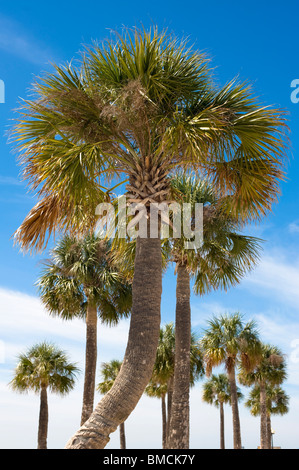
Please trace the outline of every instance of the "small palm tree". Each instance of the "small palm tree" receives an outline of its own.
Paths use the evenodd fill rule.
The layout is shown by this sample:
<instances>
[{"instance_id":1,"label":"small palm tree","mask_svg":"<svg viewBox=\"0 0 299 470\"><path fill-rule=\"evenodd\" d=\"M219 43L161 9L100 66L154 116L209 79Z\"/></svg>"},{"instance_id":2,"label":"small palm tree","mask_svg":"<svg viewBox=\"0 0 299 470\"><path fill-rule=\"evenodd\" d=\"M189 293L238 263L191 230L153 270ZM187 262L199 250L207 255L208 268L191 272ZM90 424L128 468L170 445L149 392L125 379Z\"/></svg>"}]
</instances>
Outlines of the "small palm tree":
<instances>
[{"instance_id":1,"label":"small palm tree","mask_svg":"<svg viewBox=\"0 0 299 470\"><path fill-rule=\"evenodd\" d=\"M226 290L230 287L238 284L247 272L255 266L259 258L260 240L254 237L246 236L239 233L241 225L239 220L223 211L223 199L208 181L189 174L179 174L171 179L171 186L177 199L184 208L183 204L189 204L190 210L190 224L193 230L199 230L194 226L196 217L196 208L198 204L203 204L203 235L202 244L195 248L191 249L185 243L189 241L183 234L183 226L181 230L181 237L173 239L172 260L175 264L175 271L177 275L176 298L176 365L174 377L173 408L170 425L170 433L169 444L170 448L189 448L189 378L187 373L190 359L187 353L190 347L191 324L190 287L191 278L194 280L194 290L196 294L204 295L212 290L222 289Z\"/></svg>"},{"instance_id":2,"label":"small palm tree","mask_svg":"<svg viewBox=\"0 0 299 470\"><path fill-rule=\"evenodd\" d=\"M267 385L279 385L286 379L286 363L283 355L281 351L278 347L267 344L262 344L260 359L252 370L240 366L239 381L243 384L248 386L255 385L259 385L260 397L260 415L261 419L260 436L261 444L260 442L261 449L267 449L269 444L267 428Z\"/></svg>"},{"instance_id":3,"label":"small palm tree","mask_svg":"<svg viewBox=\"0 0 299 470\"><path fill-rule=\"evenodd\" d=\"M283 415L289 412L289 397L281 387L276 385L273 386L268 384L266 385L267 415L267 447L269 450L272 446L272 435L271 416L275 414ZM249 397L244 405L250 409L250 413L254 416L259 416L261 413L261 400L260 385L256 384L250 392Z\"/></svg>"},{"instance_id":4,"label":"small palm tree","mask_svg":"<svg viewBox=\"0 0 299 470\"><path fill-rule=\"evenodd\" d=\"M55 345L44 342L33 346L25 353L18 356L19 361L16 367L12 381L9 384L13 390L23 393L31 390L40 394L40 407L38 433L38 449L47 449L48 424L48 404L47 391L61 395L65 395L71 391L74 387L76 374L79 370L74 363L70 363L66 353L55 346Z\"/></svg>"},{"instance_id":5,"label":"small palm tree","mask_svg":"<svg viewBox=\"0 0 299 470\"><path fill-rule=\"evenodd\" d=\"M101 367L101 372L103 380L97 385L97 389L100 393L105 394L111 389L118 374L121 368L122 362L114 359L109 362L103 363ZM126 449L125 422L119 424L120 440L120 449Z\"/></svg>"},{"instance_id":6,"label":"small palm tree","mask_svg":"<svg viewBox=\"0 0 299 470\"><path fill-rule=\"evenodd\" d=\"M228 379L227 375L223 374L215 375L213 374L208 381L205 382L203 386L203 401L209 404L220 408L220 449L225 449L224 414L224 404L231 403L231 393ZM242 399L243 395L237 386L237 390L238 400Z\"/></svg>"},{"instance_id":7,"label":"small palm tree","mask_svg":"<svg viewBox=\"0 0 299 470\"><path fill-rule=\"evenodd\" d=\"M230 387L233 420L234 448L239 450L242 446L241 441L241 436L236 379L236 367L241 363L248 372L253 369L260 356L260 342L255 322L252 321L244 324L242 317L239 313L229 315L222 315L214 318L208 322L209 328L205 330L201 343L203 349L207 375L210 376L213 368L221 364L225 365Z\"/></svg>"},{"instance_id":8,"label":"small palm tree","mask_svg":"<svg viewBox=\"0 0 299 470\"><path fill-rule=\"evenodd\" d=\"M131 306L131 285L125 281L117 266L110 261L110 248L107 242L99 239L94 235L89 235L82 239L77 239L68 235L61 239L51 253L51 260L45 263L45 268L37 284L42 301L51 315L56 315L65 320L71 320L76 317L83 318L86 323L86 339L85 374L81 420L81 425L88 419L93 410L94 402L96 367L97 357L97 322L98 316L103 324L116 325L122 316L128 316Z\"/></svg>"}]
</instances>

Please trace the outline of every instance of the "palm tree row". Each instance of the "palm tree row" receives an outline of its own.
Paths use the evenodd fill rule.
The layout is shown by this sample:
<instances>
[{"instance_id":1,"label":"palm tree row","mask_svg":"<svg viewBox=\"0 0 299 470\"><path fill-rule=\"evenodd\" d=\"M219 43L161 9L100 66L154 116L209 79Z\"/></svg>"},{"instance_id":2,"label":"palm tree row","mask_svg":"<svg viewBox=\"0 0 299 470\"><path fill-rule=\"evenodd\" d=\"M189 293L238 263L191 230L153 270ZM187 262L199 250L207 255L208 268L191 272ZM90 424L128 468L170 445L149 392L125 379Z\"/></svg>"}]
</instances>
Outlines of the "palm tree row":
<instances>
[{"instance_id":1,"label":"palm tree row","mask_svg":"<svg viewBox=\"0 0 299 470\"><path fill-rule=\"evenodd\" d=\"M113 40L86 50L79 65L55 66L55 72L46 74L34 84L35 98L24 101L14 135L20 152L23 174L32 190L37 191L40 199L16 232L16 239L25 250L42 249L51 235L57 230L80 236L92 233L96 222L95 209L99 202L108 200L109 192L103 192L103 184L119 177L127 184L127 199L130 206L137 202L145 208L148 232L151 220L150 203L171 203L173 195L172 175L190 168L200 181L209 180L217 201L210 217L211 222L217 217L226 215L231 225L226 227L225 236L210 243L205 252L191 254L182 252L180 242L173 244L172 255L177 268L176 349L171 412L167 447L184 448L189 447L189 386L188 367L190 344L190 276L194 276L199 294L221 286L226 288L237 283L257 259L256 241L240 237L235 233L245 221L260 219L270 210L279 190L279 181L283 178L286 146L284 117L280 110L265 107L258 102L248 85L233 80L221 89L214 84L206 56L189 48L186 43L154 30L126 32ZM109 436L132 412L151 378L159 339L163 265L161 235L159 231L156 238L136 238L130 328L126 352L120 371L114 383L86 421L91 408L83 415L81 428L67 442L67 448L103 448L109 440ZM230 354L230 384L233 397L232 404L236 425L235 446L240 446L233 358ZM91 309L95 319L96 305L92 296ZM180 415L184 416L184 425L180 426ZM88 303L86 291L83 299Z\"/></svg>"},{"instance_id":2,"label":"palm tree row","mask_svg":"<svg viewBox=\"0 0 299 470\"><path fill-rule=\"evenodd\" d=\"M213 318L209 323L209 328L200 340L193 331L189 357L190 361L189 388L194 386L196 381L206 374L209 378L204 382L202 397L204 402L219 407L220 413L220 448L225 450L224 415L224 404L235 404L238 410L238 403L245 397L237 385L236 380L247 386L254 385L245 404L253 416L261 415L260 449L271 449L271 414L284 414L288 412L288 397L280 386L286 378L286 361L279 348L267 344L261 343L254 322L243 323L241 315L237 313ZM162 423L162 448L167 448L169 436L169 426L173 403L173 381L175 365L175 333L173 323L167 323L160 331L160 335L156 358L151 380L145 390L147 396L161 399ZM98 386L98 390L104 393L110 390L120 370L121 362L116 360L102 364L103 381ZM235 419L233 407L233 418L234 448L236 434L241 437L240 421ZM226 373L211 374L212 367L224 364ZM259 383L263 383L266 389L266 416L261 411L264 404L264 397ZM125 448L124 427L120 427L121 443L121 448ZM211 355L222 357L222 362L211 363ZM231 381L232 367L237 374L233 386ZM236 432L236 422L239 427ZM226 337L222 336L226 330ZM263 434L266 426L266 435Z\"/></svg>"}]
</instances>

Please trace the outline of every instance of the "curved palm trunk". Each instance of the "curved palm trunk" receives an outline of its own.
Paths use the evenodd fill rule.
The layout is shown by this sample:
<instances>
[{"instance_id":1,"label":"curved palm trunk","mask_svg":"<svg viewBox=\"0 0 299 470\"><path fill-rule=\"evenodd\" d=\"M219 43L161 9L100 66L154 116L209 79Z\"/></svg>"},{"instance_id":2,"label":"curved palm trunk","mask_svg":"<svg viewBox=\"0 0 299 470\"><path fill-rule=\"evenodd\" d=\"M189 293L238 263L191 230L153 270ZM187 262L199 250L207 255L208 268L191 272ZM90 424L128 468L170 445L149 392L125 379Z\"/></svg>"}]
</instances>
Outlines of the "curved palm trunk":
<instances>
[{"instance_id":1,"label":"curved palm trunk","mask_svg":"<svg viewBox=\"0 0 299 470\"><path fill-rule=\"evenodd\" d=\"M225 441L224 424L224 409L223 402L220 401L220 449L225 449Z\"/></svg>"},{"instance_id":2,"label":"curved palm trunk","mask_svg":"<svg viewBox=\"0 0 299 470\"><path fill-rule=\"evenodd\" d=\"M120 423L124 422L136 406L143 392L151 377L156 355L160 329L160 309L162 289L162 270L161 243L159 238L137 238L134 277L132 289L133 300L129 336L125 355L122 366L112 388L101 400L90 417L67 443L66 448L86 449L104 448L109 441L109 435L116 430Z\"/></svg>"},{"instance_id":3,"label":"curved palm trunk","mask_svg":"<svg viewBox=\"0 0 299 470\"><path fill-rule=\"evenodd\" d=\"M83 390L83 403L81 417L81 425L85 423L93 411L94 404L95 386L97 356L97 309L95 305L87 304L86 329L86 342L85 365L84 392Z\"/></svg>"},{"instance_id":4,"label":"curved palm trunk","mask_svg":"<svg viewBox=\"0 0 299 470\"><path fill-rule=\"evenodd\" d=\"M169 435L167 447L173 449L189 449L189 399L190 377L190 355L191 333L190 287L190 276L185 266L179 265L177 272L176 303L175 341L175 356L174 383L170 424Z\"/></svg>"},{"instance_id":5,"label":"curved palm trunk","mask_svg":"<svg viewBox=\"0 0 299 470\"><path fill-rule=\"evenodd\" d=\"M237 390L235 374L235 369L236 368L232 367L228 374L229 381L231 393L231 402L233 422L233 435L234 449L242 449L241 438L241 433L239 413L238 402Z\"/></svg>"},{"instance_id":6,"label":"curved palm trunk","mask_svg":"<svg viewBox=\"0 0 299 470\"><path fill-rule=\"evenodd\" d=\"M267 411L267 448L270 449L272 448L272 440L271 423L271 415L269 411Z\"/></svg>"},{"instance_id":7,"label":"curved palm trunk","mask_svg":"<svg viewBox=\"0 0 299 470\"><path fill-rule=\"evenodd\" d=\"M267 436L267 407L266 388L264 382L260 383L260 441L261 439L260 445L261 449L267 449L267 445L268 441Z\"/></svg>"},{"instance_id":8,"label":"curved palm trunk","mask_svg":"<svg viewBox=\"0 0 299 470\"><path fill-rule=\"evenodd\" d=\"M48 409L47 388L44 386L42 386L40 396L40 411L39 416L38 439L38 449L47 449L47 445L48 423Z\"/></svg>"},{"instance_id":9,"label":"curved palm trunk","mask_svg":"<svg viewBox=\"0 0 299 470\"><path fill-rule=\"evenodd\" d=\"M125 430L125 426L124 422L119 425L120 437L120 449L126 449L126 445Z\"/></svg>"},{"instance_id":10,"label":"curved palm trunk","mask_svg":"<svg viewBox=\"0 0 299 470\"><path fill-rule=\"evenodd\" d=\"M161 401L162 419L162 448L164 449L166 448L167 434L166 429L167 423L166 406L166 402L165 395L164 393L161 397Z\"/></svg>"}]
</instances>

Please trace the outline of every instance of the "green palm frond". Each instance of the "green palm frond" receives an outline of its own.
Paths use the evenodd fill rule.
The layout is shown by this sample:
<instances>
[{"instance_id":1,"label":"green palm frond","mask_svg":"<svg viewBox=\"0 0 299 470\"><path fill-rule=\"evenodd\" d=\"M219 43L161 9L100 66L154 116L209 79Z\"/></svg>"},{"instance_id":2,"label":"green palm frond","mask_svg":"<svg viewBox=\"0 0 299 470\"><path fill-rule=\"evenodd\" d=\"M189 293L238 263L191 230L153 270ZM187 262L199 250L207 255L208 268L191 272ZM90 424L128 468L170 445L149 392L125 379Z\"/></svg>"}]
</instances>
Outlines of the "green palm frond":
<instances>
[{"instance_id":1,"label":"green palm frond","mask_svg":"<svg viewBox=\"0 0 299 470\"><path fill-rule=\"evenodd\" d=\"M260 351L260 342L259 335L254 322L244 323L243 317L239 312L232 314L225 314L213 317L208 323L208 327L205 331L200 343L203 351L206 364L207 375L211 374L213 368L219 365L224 364L228 372L242 362L248 371L256 364L257 358ZM243 360L246 355L247 361Z\"/></svg>"},{"instance_id":2,"label":"green palm frond","mask_svg":"<svg viewBox=\"0 0 299 470\"><path fill-rule=\"evenodd\" d=\"M75 386L75 378L79 371L76 364L70 363L66 353L53 344L44 342L32 346L26 353L19 355L17 364L12 381L9 384L14 391L25 392L31 390L38 394L42 387L47 387L51 392L63 395L67 394Z\"/></svg>"},{"instance_id":3,"label":"green palm frond","mask_svg":"<svg viewBox=\"0 0 299 470\"><path fill-rule=\"evenodd\" d=\"M186 41L180 41L166 32L154 28L149 31L135 29L127 30L102 44L87 48L77 65L55 66L55 70L36 80L33 87L34 97L22 103L12 138L19 153L24 178L45 204L45 198L56 198L67 210L57 209L46 217L37 216L37 208L29 215L35 219L34 235L32 224L23 223L15 238L25 248L43 247L47 239L47 226L51 235L55 226L64 231L69 224L80 231L83 227L76 209L78 205L87 222L96 204L101 202L103 181L111 181L112 177L128 179L141 178L145 169L150 171L153 179L159 174L166 186L171 172L191 168L202 177L208 177L222 197L223 209L245 220L262 217L271 207L279 191L279 183L284 177L287 146L285 117L282 111L260 104L247 84L232 81L222 88L212 83L208 59L204 54L189 47Z\"/></svg>"},{"instance_id":4,"label":"green palm frond","mask_svg":"<svg viewBox=\"0 0 299 470\"><path fill-rule=\"evenodd\" d=\"M41 299L48 311L54 315L58 315L64 319L71 319L75 316L85 318L88 301L96 304L100 319L105 323L111 325L116 324L122 316L128 316L131 310L132 298L132 290L131 283L126 280L125 276L115 262L111 262L111 245L105 240L100 240L94 234L78 239L66 234L57 244L51 252L51 260L44 263L44 269L40 278L37 283Z\"/></svg>"},{"instance_id":5,"label":"green palm frond","mask_svg":"<svg viewBox=\"0 0 299 470\"><path fill-rule=\"evenodd\" d=\"M103 363L101 367L101 373L103 380L97 385L97 389L100 393L104 394L108 392L112 387L117 376L120 370L122 363L121 361L114 359L109 362Z\"/></svg>"}]
</instances>

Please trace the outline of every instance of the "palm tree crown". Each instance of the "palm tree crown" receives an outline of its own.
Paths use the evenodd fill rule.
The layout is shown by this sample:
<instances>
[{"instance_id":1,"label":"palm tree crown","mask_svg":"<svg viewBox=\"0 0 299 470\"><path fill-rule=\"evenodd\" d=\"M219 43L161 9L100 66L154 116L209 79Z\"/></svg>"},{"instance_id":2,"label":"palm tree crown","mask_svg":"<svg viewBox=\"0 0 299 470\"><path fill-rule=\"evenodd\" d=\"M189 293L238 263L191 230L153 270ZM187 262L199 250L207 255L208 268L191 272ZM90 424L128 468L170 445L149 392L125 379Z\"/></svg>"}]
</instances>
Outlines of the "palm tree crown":
<instances>
[{"instance_id":1,"label":"palm tree crown","mask_svg":"<svg viewBox=\"0 0 299 470\"><path fill-rule=\"evenodd\" d=\"M106 241L98 239L95 235L89 235L80 240L66 234L58 243L51 253L51 260L46 262L44 271L37 284L39 288L40 296L48 311L54 315L58 315L64 319L70 319L75 316L85 317L88 302L96 305L99 316L104 323L110 324L116 324L122 315L127 316L130 311L132 298L131 285L125 281L115 264L111 263L109 258L110 248Z\"/></svg>"},{"instance_id":2,"label":"palm tree crown","mask_svg":"<svg viewBox=\"0 0 299 470\"><path fill-rule=\"evenodd\" d=\"M44 342L33 346L25 353L18 356L19 361L15 370L14 377L10 383L12 389L21 392L26 392L31 390L38 394L42 387L48 388L50 392L65 395L74 387L76 374L80 371L75 364L69 362L68 358L65 352L56 347L55 345Z\"/></svg>"},{"instance_id":3,"label":"palm tree crown","mask_svg":"<svg viewBox=\"0 0 299 470\"><path fill-rule=\"evenodd\" d=\"M221 315L212 319L208 322L209 328L205 330L205 333L201 341L205 356L207 376L211 374L212 368L221 364L225 365L227 372L241 363L247 371L253 368L260 356L260 343L257 329L254 320L244 324L241 314L237 313L230 315Z\"/></svg>"},{"instance_id":4,"label":"palm tree crown","mask_svg":"<svg viewBox=\"0 0 299 470\"><path fill-rule=\"evenodd\" d=\"M286 147L284 118L280 110L265 107L258 103L248 84L233 80L221 89L214 85L210 77L209 61L205 55L189 48L186 43L156 29L148 32L135 30L131 33L127 31L115 39L86 50L79 66L55 66L55 73L48 73L34 83L35 99L23 101L22 114L14 130L14 135L20 150L24 176L33 190L38 189L41 200L32 210L15 235L22 248L42 247L46 240L46 232L53 233L57 227L84 230L87 221L93 219L95 207L104 195L98 180L106 179L113 175L125 175L130 200L144 204L169 200L168 174L173 169L191 166L197 171L210 177L213 183L227 197L225 203L231 210L255 218L265 214L277 196L279 180L283 178L283 167Z\"/></svg>"},{"instance_id":5,"label":"palm tree crown","mask_svg":"<svg viewBox=\"0 0 299 470\"><path fill-rule=\"evenodd\" d=\"M203 401L209 404L219 407L220 403L230 403L231 399L230 385L228 380L227 375L223 374L218 375L212 374L210 378L204 383L203 388ZM242 399L243 395L238 387L238 396L239 400Z\"/></svg>"},{"instance_id":6,"label":"palm tree crown","mask_svg":"<svg viewBox=\"0 0 299 470\"><path fill-rule=\"evenodd\" d=\"M263 383L271 385L280 385L286 378L286 362L283 353L278 347L268 344L261 344L261 355L260 359L252 371L241 367L240 368L239 379L241 383L248 386L254 384L259 384Z\"/></svg>"}]
</instances>

